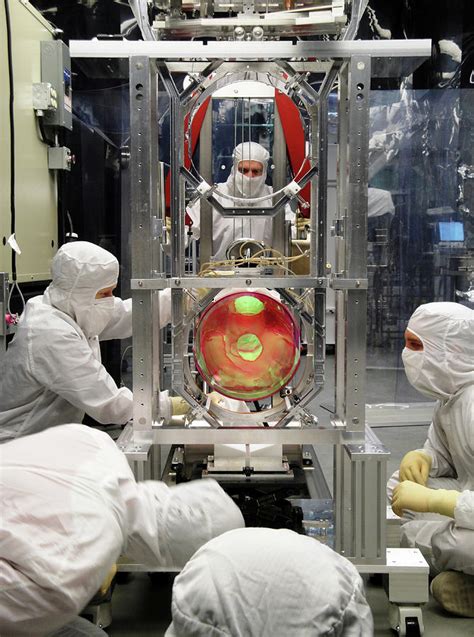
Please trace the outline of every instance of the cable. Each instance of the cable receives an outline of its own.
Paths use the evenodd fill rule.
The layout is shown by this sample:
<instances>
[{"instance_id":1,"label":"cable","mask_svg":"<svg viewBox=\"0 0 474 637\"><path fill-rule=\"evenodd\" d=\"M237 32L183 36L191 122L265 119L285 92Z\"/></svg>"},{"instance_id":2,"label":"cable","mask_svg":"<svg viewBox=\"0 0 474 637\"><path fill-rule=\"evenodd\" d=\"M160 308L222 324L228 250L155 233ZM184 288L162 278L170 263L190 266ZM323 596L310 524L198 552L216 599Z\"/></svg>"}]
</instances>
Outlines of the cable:
<instances>
[{"instance_id":1,"label":"cable","mask_svg":"<svg viewBox=\"0 0 474 637\"><path fill-rule=\"evenodd\" d=\"M44 126L43 117L43 116L38 115L37 118L40 135L39 135L41 142L49 146L50 147L54 147L55 143L47 137Z\"/></svg>"},{"instance_id":2,"label":"cable","mask_svg":"<svg viewBox=\"0 0 474 637\"><path fill-rule=\"evenodd\" d=\"M11 221L11 234L15 236L16 224L16 211L15 202L16 198L15 189L15 127L14 104L13 56L12 55L12 40L9 4L8 0L4 0L6 29L7 37L8 70L9 80L9 109L10 131L10 199ZM15 285L17 277L16 264L16 252L12 247L11 267L12 265L12 280Z\"/></svg>"},{"instance_id":3,"label":"cable","mask_svg":"<svg viewBox=\"0 0 474 637\"><path fill-rule=\"evenodd\" d=\"M276 250L271 248L266 248L257 252L251 257L244 257L240 251L241 259L215 261L204 263L201 268L199 276L205 276L213 273L217 267L237 267L251 263L257 265L264 267L275 266L281 268L291 275L295 273L287 266L292 263L301 259L308 255L310 251L306 251L299 255L288 257ZM277 256L266 256L269 252ZM244 242L241 247L241 252L245 245Z\"/></svg>"},{"instance_id":4,"label":"cable","mask_svg":"<svg viewBox=\"0 0 474 637\"><path fill-rule=\"evenodd\" d=\"M11 310L10 303L13 292L15 288L17 289L21 299L22 303L22 310L18 313L20 314L24 311L26 303L22 292L16 280L17 279L15 279L10 288L7 303L7 308L8 314L12 315L13 317L13 314Z\"/></svg>"}]
</instances>

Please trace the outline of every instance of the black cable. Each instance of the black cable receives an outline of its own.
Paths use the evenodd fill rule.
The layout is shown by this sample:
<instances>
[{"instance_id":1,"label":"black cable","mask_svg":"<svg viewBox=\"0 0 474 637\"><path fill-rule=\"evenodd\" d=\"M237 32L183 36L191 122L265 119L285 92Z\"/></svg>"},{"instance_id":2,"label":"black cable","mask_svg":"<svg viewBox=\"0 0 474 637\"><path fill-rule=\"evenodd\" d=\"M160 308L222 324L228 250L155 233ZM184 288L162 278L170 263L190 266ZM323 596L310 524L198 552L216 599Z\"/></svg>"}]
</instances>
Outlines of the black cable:
<instances>
[{"instance_id":1,"label":"black cable","mask_svg":"<svg viewBox=\"0 0 474 637\"><path fill-rule=\"evenodd\" d=\"M55 143L47 137L45 130L44 125L43 117L41 116L37 118L40 134L40 138L43 143L51 147L55 147Z\"/></svg>"},{"instance_id":2,"label":"black cable","mask_svg":"<svg viewBox=\"0 0 474 637\"><path fill-rule=\"evenodd\" d=\"M15 202L16 198L15 191L15 136L14 97L13 63L12 48L12 44L11 25L9 8L9 4L8 0L4 0L6 29L7 37L8 69L9 79L9 109L10 131L10 198L11 220L11 234L14 235L16 228L16 211ZM17 278L16 265L16 252L13 248L11 260L12 268L12 279L15 283Z\"/></svg>"}]
</instances>

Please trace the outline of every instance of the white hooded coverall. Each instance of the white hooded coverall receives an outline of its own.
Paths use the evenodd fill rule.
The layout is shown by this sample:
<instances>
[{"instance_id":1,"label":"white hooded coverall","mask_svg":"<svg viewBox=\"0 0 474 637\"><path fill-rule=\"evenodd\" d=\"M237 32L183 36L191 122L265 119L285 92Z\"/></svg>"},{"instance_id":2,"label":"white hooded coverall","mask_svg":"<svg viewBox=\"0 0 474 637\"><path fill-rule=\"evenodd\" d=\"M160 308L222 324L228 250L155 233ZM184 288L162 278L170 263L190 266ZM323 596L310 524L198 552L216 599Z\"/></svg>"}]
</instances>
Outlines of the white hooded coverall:
<instances>
[{"instance_id":1,"label":"white hooded coverall","mask_svg":"<svg viewBox=\"0 0 474 637\"><path fill-rule=\"evenodd\" d=\"M225 207L229 208L236 207L271 207L273 203L272 198L273 188L265 183L269 158L269 153L264 147L255 142L244 142L235 147L233 154L233 165L226 182L217 185L216 199ZM262 242L268 247L272 247L272 235L273 221L271 217L236 218L223 217L214 209L212 216L213 238L213 255L215 259L220 260L225 259L226 250L234 240L242 238L252 239ZM239 161L251 160L260 162L263 166L263 175L258 177L249 177L239 172L238 167ZM192 230L194 238L199 239L200 235L200 200L188 208L187 212L193 222ZM219 192L242 199L242 202L236 202L219 196ZM294 220L295 216L290 207L286 205L285 214L287 219ZM254 198L265 197L267 194L269 198L258 202L253 201Z\"/></svg>"},{"instance_id":2,"label":"white hooded coverall","mask_svg":"<svg viewBox=\"0 0 474 637\"><path fill-rule=\"evenodd\" d=\"M407 512L402 529L402 544L419 548L430 559L433 571L456 570L474 575L474 311L459 304L447 302L421 304L410 318L407 328L422 340L424 348L419 352L404 349L402 355L407 377L411 384L422 393L437 400L427 439L421 451L430 456L432 461L427 487L436 488L455 489L462 492L456 506L454 520L440 515ZM398 481L397 471L388 482L388 495L391 502L391 494Z\"/></svg>"},{"instance_id":3,"label":"white hooded coverall","mask_svg":"<svg viewBox=\"0 0 474 637\"><path fill-rule=\"evenodd\" d=\"M2 514L0 518L0 635L7 637L34 637L46 634L66 624L80 612L97 591L108 572L122 552L151 570L156 567L181 567L201 545L219 534L245 525L240 510L215 481L207 479L170 487L159 481L136 482L125 457L107 434L82 425L71 424L50 428L38 434L17 439L0 446L0 491L2 495Z\"/></svg>"},{"instance_id":4,"label":"white hooded coverall","mask_svg":"<svg viewBox=\"0 0 474 637\"><path fill-rule=\"evenodd\" d=\"M230 531L209 542L198 550L174 581L172 600L172 623L164 637L315 637L319 636L368 637L373 634L372 614L365 598L362 580L355 567L346 559L312 538L297 534L292 531L261 528L249 528Z\"/></svg>"},{"instance_id":5,"label":"white hooded coverall","mask_svg":"<svg viewBox=\"0 0 474 637\"><path fill-rule=\"evenodd\" d=\"M124 424L132 417L133 399L131 391L126 387L119 388L101 362L99 340L131 337L132 331L132 299L124 301L116 297L100 299L94 298L99 290L116 285L119 273L119 263L111 253L89 242L74 242L62 246L52 260L52 282L43 294L29 300L17 326L17 333L8 348L0 373L0 442L36 432L61 424L81 421L86 413L102 424ZM164 311L160 317L160 324L165 325L169 320L170 303L162 303Z\"/></svg>"}]
</instances>

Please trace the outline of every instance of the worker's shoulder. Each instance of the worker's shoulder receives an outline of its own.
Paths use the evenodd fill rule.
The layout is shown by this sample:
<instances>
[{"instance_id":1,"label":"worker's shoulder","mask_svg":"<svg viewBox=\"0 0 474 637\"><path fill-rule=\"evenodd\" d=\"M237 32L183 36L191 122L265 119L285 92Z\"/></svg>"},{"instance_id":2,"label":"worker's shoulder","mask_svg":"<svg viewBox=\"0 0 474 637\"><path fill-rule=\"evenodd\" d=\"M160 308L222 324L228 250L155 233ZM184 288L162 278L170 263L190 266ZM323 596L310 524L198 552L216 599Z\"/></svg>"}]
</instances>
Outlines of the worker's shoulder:
<instances>
[{"instance_id":1,"label":"worker's shoulder","mask_svg":"<svg viewBox=\"0 0 474 637\"><path fill-rule=\"evenodd\" d=\"M44 302L43 296L38 296L29 300L26 305L25 312L19 327L25 328L33 335L37 333L43 334L46 329L51 335L55 332L69 333L74 334L80 337L78 326L73 319L63 312L55 308L48 303Z\"/></svg>"}]
</instances>

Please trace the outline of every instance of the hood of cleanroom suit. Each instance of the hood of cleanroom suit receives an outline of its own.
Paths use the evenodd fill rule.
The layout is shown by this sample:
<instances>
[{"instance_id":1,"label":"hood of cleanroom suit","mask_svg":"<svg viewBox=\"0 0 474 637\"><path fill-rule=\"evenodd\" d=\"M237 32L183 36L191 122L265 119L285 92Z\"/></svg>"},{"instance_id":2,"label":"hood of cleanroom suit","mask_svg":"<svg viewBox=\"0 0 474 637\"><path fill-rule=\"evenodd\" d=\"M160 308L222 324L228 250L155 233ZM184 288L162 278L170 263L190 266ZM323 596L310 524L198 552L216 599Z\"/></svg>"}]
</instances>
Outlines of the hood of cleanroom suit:
<instances>
[{"instance_id":1,"label":"hood of cleanroom suit","mask_svg":"<svg viewBox=\"0 0 474 637\"><path fill-rule=\"evenodd\" d=\"M48 634L74 618L94 595L112 566L121 554L151 570L157 567L181 568L200 546L219 534L244 525L240 510L214 480L198 480L171 488L159 481L136 482L125 456L107 434L82 425L61 425L5 444L1 448L0 491L2 495L2 514L0 518L0 635L12 637L28 637Z\"/></svg>"},{"instance_id":2,"label":"hood of cleanroom suit","mask_svg":"<svg viewBox=\"0 0 474 637\"><path fill-rule=\"evenodd\" d=\"M260 197L268 194L269 188L265 186L269 156L268 151L262 146L255 142L245 142L236 146L233 153L233 166L226 182L228 194L237 197L250 199ZM249 177L238 171L239 161L250 160L261 162L264 171L260 177ZM229 206L229 202L223 204Z\"/></svg>"},{"instance_id":3,"label":"hood of cleanroom suit","mask_svg":"<svg viewBox=\"0 0 474 637\"><path fill-rule=\"evenodd\" d=\"M365 637L373 633L372 615L364 595L361 577L350 562L314 539L286 530L249 528L231 531L209 542L197 551L176 579L173 587L172 608L173 622L166 633L166 637L311 637L322 635Z\"/></svg>"},{"instance_id":4,"label":"hood of cleanroom suit","mask_svg":"<svg viewBox=\"0 0 474 637\"><path fill-rule=\"evenodd\" d=\"M98 290L115 285L120 268L115 257L104 249L87 242L77 242L62 246L52 260L52 281L43 295L36 296L28 301L17 326L16 333L0 365L0 442L35 433L54 426L82 421L85 413L102 424L125 424L133 415L133 393L126 387L119 387L101 363L100 341L130 337L132 333L132 301L114 297L96 300L95 296ZM170 312L169 303L159 318L167 320Z\"/></svg>"},{"instance_id":5,"label":"hood of cleanroom suit","mask_svg":"<svg viewBox=\"0 0 474 637\"><path fill-rule=\"evenodd\" d=\"M119 264L115 256L106 250L94 244L82 241L62 245L54 257L51 264L52 282L45 292L46 299L55 307L73 318L87 337L95 336L100 333L112 317L114 310L114 298L95 299L95 295L99 290L116 285L119 274Z\"/></svg>"},{"instance_id":6,"label":"hood of cleanroom suit","mask_svg":"<svg viewBox=\"0 0 474 637\"><path fill-rule=\"evenodd\" d=\"M233 154L233 163L230 174L225 182L217 184L215 195L218 202L225 208L248 208L271 207L273 203L273 188L265 183L269 158L268 150L256 142L244 142L235 148ZM271 246L273 241L273 221L271 217L262 216L258 217L233 215L225 218L214 209L212 215L212 230L213 234L212 251L215 261L225 259L228 246L235 240L245 238L263 242L267 246ZM252 160L259 161L263 166L263 176L250 178L238 172L238 163L243 160ZM195 240L200 239L201 209L201 203L199 199L191 206L187 208L187 212L193 223L192 229ZM287 203L285 209L285 219L294 223L295 215ZM232 201L228 196L235 197L237 201Z\"/></svg>"},{"instance_id":7,"label":"hood of cleanroom suit","mask_svg":"<svg viewBox=\"0 0 474 637\"><path fill-rule=\"evenodd\" d=\"M408 323L407 328L422 340L424 347L423 351L417 352L404 348L402 356L408 380L417 390L426 395L441 400L448 399L466 386L474 383L474 311L462 305L449 302L438 302L420 305L413 314Z\"/></svg>"}]
</instances>

